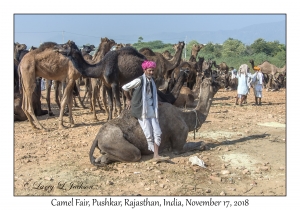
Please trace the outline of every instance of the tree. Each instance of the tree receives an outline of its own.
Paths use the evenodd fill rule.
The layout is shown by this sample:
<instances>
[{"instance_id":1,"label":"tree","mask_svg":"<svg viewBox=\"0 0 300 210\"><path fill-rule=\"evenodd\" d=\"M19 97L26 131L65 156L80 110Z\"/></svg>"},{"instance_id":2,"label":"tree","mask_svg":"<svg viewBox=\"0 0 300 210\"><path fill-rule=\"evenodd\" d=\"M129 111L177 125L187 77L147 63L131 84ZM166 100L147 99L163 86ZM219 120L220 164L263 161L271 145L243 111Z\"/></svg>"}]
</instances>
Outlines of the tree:
<instances>
[{"instance_id":1,"label":"tree","mask_svg":"<svg viewBox=\"0 0 300 210\"><path fill-rule=\"evenodd\" d=\"M236 57L241 55L245 52L246 48L244 44L240 41L232 38L230 38L224 42L223 45L223 52L222 54L227 57Z\"/></svg>"},{"instance_id":2,"label":"tree","mask_svg":"<svg viewBox=\"0 0 300 210\"><path fill-rule=\"evenodd\" d=\"M138 39L138 43L141 43L143 40L144 39L140 36Z\"/></svg>"}]
</instances>

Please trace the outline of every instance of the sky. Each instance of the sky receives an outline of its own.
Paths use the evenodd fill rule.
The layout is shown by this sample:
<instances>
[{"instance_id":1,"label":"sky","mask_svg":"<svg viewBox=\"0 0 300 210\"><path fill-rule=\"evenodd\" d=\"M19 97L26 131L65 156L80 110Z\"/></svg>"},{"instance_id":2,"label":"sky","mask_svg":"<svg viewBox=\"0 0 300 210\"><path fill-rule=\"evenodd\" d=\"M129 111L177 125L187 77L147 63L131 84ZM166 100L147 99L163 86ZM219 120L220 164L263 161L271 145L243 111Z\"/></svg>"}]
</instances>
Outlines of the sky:
<instances>
[{"instance_id":1,"label":"sky","mask_svg":"<svg viewBox=\"0 0 300 210\"><path fill-rule=\"evenodd\" d=\"M137 42L138 36L142 37L149 34L154 34L166 32L176 33L190 31L214 31L239 29L251 25L263 23L272 23L286 20L286 16L284 13L278 14L223 14L163 14L159 15L153 14L148 15L142 14L64 14L17 14L14 14L14 38L15 42L24 43L28 46L38 46L43 42L51 41L59 43L63 43L70 40L81 42L86 39L96 46L98 46L101 37L107 37L114 40L118 43L133 43ZM186 37L179 37L175 40L161 40L164 42L175 43L179 40L184 40ZM146 41L155 41L153 40L143 40ZM81 44L88 44L86 43L78 43Z\"/></svg>"}]
</instances>

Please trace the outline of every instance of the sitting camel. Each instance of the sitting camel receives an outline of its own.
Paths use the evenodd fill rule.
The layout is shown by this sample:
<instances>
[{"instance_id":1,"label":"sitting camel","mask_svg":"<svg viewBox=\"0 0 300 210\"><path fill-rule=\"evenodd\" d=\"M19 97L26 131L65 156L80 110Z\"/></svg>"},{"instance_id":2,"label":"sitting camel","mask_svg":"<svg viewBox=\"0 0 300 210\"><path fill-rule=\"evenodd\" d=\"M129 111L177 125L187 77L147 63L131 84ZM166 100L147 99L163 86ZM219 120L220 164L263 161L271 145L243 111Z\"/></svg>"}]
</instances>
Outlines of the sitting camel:
<instances>
[{"instance_id":1,"label":"sitting camel","mask_svg":"<svg viewBox=\"0 0 300 210\"><path fill-rule=\"evenodd\" d=\"M148 148L147 142L144 134L136 118L132 117L129 110L124 110L121 117L109 121L101 127L90 149L89 157L92 164L98 166L104 166L110 163L119 161L124 162L135 162L140 160L142 155L147 155L152 153ZM167 148L171 148L174 154L179 154L196 149L200 149L202 142L186 142L187 138L189 132L200 128L206 119L207 118L213 97L221 86L219 82L207 77L201 84L200 99L194 111L184 112L169 103L162 103L159 107L159 121L162 132L161 139L161 143L158 149L161 151ZM96 147L100 150L102 156L96 159L93 155Z\"/></svg>"},{"instance_id":2,"label":"sitting camel","mask_svg":"<svg viewBox=\"0 0 300 210\"><path fill-rule=\"evenodd\" d=\"M39 48L29 52L24 56L19 65L22 85L23 95L22 108L28 119L33 129L37 128L33 121L41 128L45 130L45 129L38 120L34 112L33 107L32 95L34 91L35 85L35 77L41 77L47 79L53 80L62 81L68 80L61 102L61 106L58 124L59 128L64 128L63 124L63 120L64 108L68 103L69 111L69 122L74 125L74 121L72 115L72 99L73 95L72 92L75 82L81 75L74 67L72 63L69 59L62 55L54 51L53 47L57 44L53 42L47 42L42 44Z\"/></svg>"}]
</instances>

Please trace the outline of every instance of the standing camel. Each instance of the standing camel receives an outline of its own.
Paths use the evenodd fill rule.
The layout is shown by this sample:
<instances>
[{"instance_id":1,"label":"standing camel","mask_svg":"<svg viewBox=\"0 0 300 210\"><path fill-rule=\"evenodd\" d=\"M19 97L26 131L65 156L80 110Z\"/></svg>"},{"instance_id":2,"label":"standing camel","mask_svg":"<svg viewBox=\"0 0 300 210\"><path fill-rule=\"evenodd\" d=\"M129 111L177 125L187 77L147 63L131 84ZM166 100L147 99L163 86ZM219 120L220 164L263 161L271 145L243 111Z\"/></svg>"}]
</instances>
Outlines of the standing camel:
<instances>
[{"instance_id":1,"label":"standing camel","mask_svg":"<svg viewBox=\"0 0 300 210\"><path fill-rule=\"evenodd\" d=\"M152 153L148 148L145 136L136 118L132 117L129 110L124 110L123 114L120 118L116 118L108 122L101 127L90 149L89 157L92 164L98 166L104 166L110 163L119 161L122 162L135 162L140 160L142 155L147 155ZM163 103L159 107L159 121L162 132L161 139L160 151L161 151L170 147L175 155L193 150L200 149L202 142L187 142L188 133L196 129L198 130L206 120L211 106L213 97L220 87L220 83L210 78L206 78L201 84L199 98L200 98L196 108L193 111L185 112L168 103ZM96 159L93 155L96 147L100 150L102 156Z\"/></svg>"},{"instance_id":2,"label":"standing camel","mask_svg":"<svg viewBox=\"0 0 300 210\"><path fill-rule=\"evenodd\" d=\"M113 96L116 100L116 105L120 114L121 110L120 95L120 89L119 87L142 75L143 71L141 64L146 59L144 55L140 54L135 48L131 47L125 47L119 50L109 51L98 63L92 64L85 61L83 57L75 43L69 40L66 44L57 45L56 48L57 51L66 56L71 60L78 71L84 76L94 78L101 78L101 79L106 90L108 96L108 100L109 110L108 120L112 120L113 102Z\"/></svg>"},{"instance_id":3,"label":"standing camel","mask_svg":"<svg viewBox=\"0 0 300 210\"><path fill-rule=\"evenodd\" d=\"M103 83L100 77L98 78L90 78L90 92L91 92L90 96L90 100L91 110L93 113L93 117L97 122L96 107L96 100L97 100L100 110L103 110L99 100L100 90L101 92L101 96L104 107L104 108L109 120L109 112L107 108L106 97L106 90L103 86ZM92 59L93 60L88 60L84 59L90 64L95 64L101 61L105 55L109 52L112 47L116 44L114 40L106 38L101 38L101 41L96 52L95 53Z\"/></svg>"},{"instance_id":4,"label":"standing camel","mask_svg":"<svg viewBox=\"0 0 300 210\"><path fill-rule=\"evenodd\" d=\"M258 65L257 65L261 70L264 75L264 77L267 77L268 83L266 86L269 88L273 87L272 86L272 80L278 82L277 79L276 75L277 73L281 73L285 75L286 73L286 68L285 64L284 67L280 68L279 68L272 64L267 61L264 61L262 64ZM254 60L253 59L249 60L250 63L253 69L255 65L254 64ZM270 79L271 78L273 79Z\"/></svg>"},{"instance_id":5,"label":"standing camel","mask_svg":"<svg viewBox=\"0 0 300 210\"><path fill-rule=\"evenodd\" d=\"M60 129L65 128L63 124L63 114L65 106L68 104L69 110L69 122L74 125L74 121L72 115L72 92L75 82L81 75L74 67L72 63L69 59L62 55L54 51L53 47L57 44L53 42L47 42L42 44L38 49L31 51L24 56L20 64L20 71L22 84L23 94L22 108L28 119L33 129L37 128L33 121L41 128L45 130L45 129L41 124L36 117L33 110L32 97L33 92L36 85L35 80L36 77L42 77L46 79L52 80L63 81L68 80L68 82L62 97L61 106L58 125Z\"/></svg>"}]
</instances>

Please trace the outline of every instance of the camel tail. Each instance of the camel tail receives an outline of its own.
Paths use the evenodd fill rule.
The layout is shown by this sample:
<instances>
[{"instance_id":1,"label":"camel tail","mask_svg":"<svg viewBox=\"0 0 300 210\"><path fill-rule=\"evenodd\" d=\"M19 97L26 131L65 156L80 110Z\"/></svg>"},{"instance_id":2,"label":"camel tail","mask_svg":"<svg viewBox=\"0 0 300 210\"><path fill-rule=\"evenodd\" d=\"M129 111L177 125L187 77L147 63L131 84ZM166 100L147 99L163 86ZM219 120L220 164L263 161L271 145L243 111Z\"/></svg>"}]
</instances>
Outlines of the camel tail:
<instances>
[{"instance_id":1,"label":"camel tail","mask_svg":"<svg viewBox=\"0 0 300 210\"><path fill-rule=\"evenodd\" d=\"M98 148L97 143L98 145L98 140L96 137L90 149L89 156L91 164L95 165L96 166L103 166L103 164L99 163L96 162L96 159L93 155L94 152L96 147Z\"/></svg>"}]
</instances>

